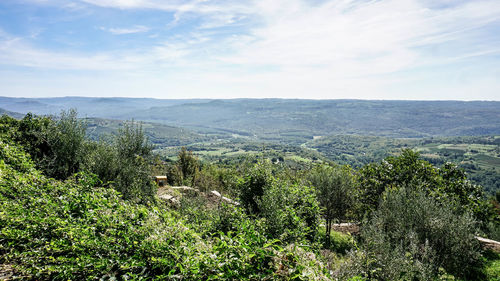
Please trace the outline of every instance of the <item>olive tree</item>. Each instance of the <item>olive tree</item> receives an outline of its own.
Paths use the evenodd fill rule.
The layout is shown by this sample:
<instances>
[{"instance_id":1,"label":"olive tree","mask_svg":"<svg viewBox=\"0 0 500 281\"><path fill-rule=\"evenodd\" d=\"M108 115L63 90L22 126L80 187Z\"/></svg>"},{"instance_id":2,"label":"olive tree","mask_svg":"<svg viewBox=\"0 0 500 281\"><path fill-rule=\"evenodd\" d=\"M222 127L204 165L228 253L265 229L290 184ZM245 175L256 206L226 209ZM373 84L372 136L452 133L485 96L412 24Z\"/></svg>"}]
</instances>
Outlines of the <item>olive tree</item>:
<instances>
[{"instance_id":1,"label":"olive tree","mask_svg":"<svg viewBox=\"0 0 500 281\"><path fill-rule=\"evenodd\" d=\"M330 237L332 225L335 221L340 222L345 220L348 211L355 205L356 197L356 182L353 172L349 166L331 166L321 165L314 168L309 175L308 178L312 186L316 187L317 198L322 209L322 213L325 220L326 234L326 247L330 247Z\"/></svg>"},{"instance_id":2,"label":"olive tree","mask_svg":"<svg viewBox=\"0 0 500 281\"><path fill-rule=\"evenodd\" d=\"M154 156L152 152L153 147L148 141L144 133L141 124L133 123L126 123L110 143L102 142L89 144L89 146L84 165L84 170L96 174L105 184L110 186L121 192L124 199L140 202L147 202L154 201L154 197L156 192L155 186L152 180L152 164Z\"/></svg>"},{"instance_id":3,"label":"olive tree","mask_svg":"<svg viewBox=\"0 0 500 281\"><path fill-rule=\"evenodd\" d=\"M386 191L378 209L372 213L370 221L365 224L362 231L363 248L373 258L368 264L368 274L373 274L371 278L379 280L436 280L440 267L457 277L465 278L478 277L481 266L480 246L475 237L476 223L470 213L457 212L454 203L437 201L419 188L406 186Z\"/></svg>"}]
</instances>

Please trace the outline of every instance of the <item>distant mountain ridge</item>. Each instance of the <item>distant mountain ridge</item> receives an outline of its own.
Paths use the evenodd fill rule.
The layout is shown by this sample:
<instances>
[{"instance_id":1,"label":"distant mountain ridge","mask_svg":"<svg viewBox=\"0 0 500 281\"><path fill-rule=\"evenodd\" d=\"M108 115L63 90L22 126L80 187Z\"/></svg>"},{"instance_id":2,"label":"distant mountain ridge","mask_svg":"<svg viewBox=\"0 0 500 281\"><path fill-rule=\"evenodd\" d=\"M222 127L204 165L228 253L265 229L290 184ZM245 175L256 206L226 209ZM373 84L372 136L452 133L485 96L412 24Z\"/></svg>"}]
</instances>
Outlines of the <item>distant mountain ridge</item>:
<instances>
[{"instance_id":1,"label":"distant mountain ridge","mask_svg":"<svg viewBox=\"0 0 500 281\"><path fill-rule=\"evenodd\" d=\"M0 116L4 115L4 114L14 118L19 119L23 117L24 115L20 113L10 111L0 108Z\"/></svg>"},{"instance_id":2,"label":"distant mountain ridge","mask_svg":"<svg viewBox=\"0 0 500 281\"><path fill-rule=\"evenodd\" d=\"M67 97L45 98L20 98L0 97L0 107L9 110L22 113L30 112L41 115L57 114L62 110L66 110L72 108L76 108L82 117L87 117L116 118L127 114L128 112L147 109L156 106L171 106L173 105L201 101L205 100L164 100L148 98L140 98L90 97Z\"/></svg>"},{"instance_id":3,"label":"distant mountain ridge","mask_svg":"<svg viewBox=\"0 0 500 281\"><path fill-rule=\"evenodd\" d=\"M50 98L16 98L0 97L0 107L10 111L25 113L30 111L36 114L56 114L65 109L76 108L81 117L92 117L147 121L188 128L201 132L209 130L251 136L269 141L283 141L291 143L302 143L315 136L343 134L371 135L404 138L446 136L500 135L500 102L492 101L395 101L373 100L310 100L288 99L244 99L214 100L206 99L192 100L188 99L170 100L143 98L98 98L76 97Z\"/></svg>"}]
</instances>

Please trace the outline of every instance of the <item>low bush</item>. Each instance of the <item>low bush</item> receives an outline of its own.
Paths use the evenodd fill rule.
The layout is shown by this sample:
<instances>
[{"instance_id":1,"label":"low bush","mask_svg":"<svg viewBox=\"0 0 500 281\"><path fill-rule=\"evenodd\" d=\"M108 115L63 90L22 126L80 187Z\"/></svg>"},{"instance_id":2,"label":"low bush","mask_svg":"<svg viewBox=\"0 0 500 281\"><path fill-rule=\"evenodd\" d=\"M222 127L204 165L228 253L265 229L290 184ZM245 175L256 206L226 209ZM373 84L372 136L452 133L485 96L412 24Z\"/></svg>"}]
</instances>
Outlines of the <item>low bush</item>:
<instances>
[{"instance_id":1,"label":"low bush","mask_svg":"<svg viewBox=\"0 0 500 281\"><path fill-rule=\"evenodd\" d=\"M475 222L469 214L457 214L454 207L449 204L439 203L422 192L414 188L401 188L386 192L378 210L373 213L373 218L363 226L361 237L363 244L362 251L351 254L351 262L342 270L340 276L346 272L350 275L360 275L371 279L382 280L434 280L443 270L457 277L464 278L480 278L482 265L481 263L480 246L474 236L476 227Z\"/></svg>"},{"instance_id":2,"label":"low bush","mask_svg":"<svg viewBox=\"0 0 500 281\"><path fill-rule=\"evenodd\" d=\"M322 264L313 255L299 247L282 247L278 241L270 240L257 229L253 220L239 221L237 233L232 231L214 233L211 237L203 237L176 212L158 207L141 205L122 200L120 194L113 189L98 188L99 180L94 176L82 172L64 182L48 178L34 168L33 164L20 147L0 140L0 263L12 265L17 275L30 280L181 280L292 280L328 280L328 273Z\"/></svg>"},{"instance_id":3,"label":"low bush","mask_svg":"<svg viewBox=\"0 0 500 281\"><path fill-rule=\"evenodd\" d=\"M297 183L291 183L290 181L281 179L274 176L269 162L262 161L258 163L252 168L248 170L246 175L239 181L240 199L243 207L250 216L264 220L265 230L269 238L275 239L279 239L284 242L301 242L307 240L310 242L316 241L319 224L319 217L320 211L313 188Z\"/></svg>"}]
</instances>

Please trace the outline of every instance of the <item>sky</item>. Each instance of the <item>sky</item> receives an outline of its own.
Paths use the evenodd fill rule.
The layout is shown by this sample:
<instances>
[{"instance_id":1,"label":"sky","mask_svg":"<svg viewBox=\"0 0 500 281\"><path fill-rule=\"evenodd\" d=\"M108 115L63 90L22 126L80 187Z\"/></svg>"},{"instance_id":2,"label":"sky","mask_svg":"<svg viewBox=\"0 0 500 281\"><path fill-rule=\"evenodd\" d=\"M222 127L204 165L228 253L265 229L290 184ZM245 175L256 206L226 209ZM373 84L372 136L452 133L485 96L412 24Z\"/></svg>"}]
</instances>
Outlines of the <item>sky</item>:
<instances>
[{"instance_id":1,"label":"sky","mask_svg":"<svg viewBox=\"0 0 500 281\"><path fill-rule=\"evenodd\" d=\"M500 0L303 0L185 0L0 0L0 96L29 97L85 96L177 98L267 98L441 100L500 100Z\"/></svg>"}]
</instances>

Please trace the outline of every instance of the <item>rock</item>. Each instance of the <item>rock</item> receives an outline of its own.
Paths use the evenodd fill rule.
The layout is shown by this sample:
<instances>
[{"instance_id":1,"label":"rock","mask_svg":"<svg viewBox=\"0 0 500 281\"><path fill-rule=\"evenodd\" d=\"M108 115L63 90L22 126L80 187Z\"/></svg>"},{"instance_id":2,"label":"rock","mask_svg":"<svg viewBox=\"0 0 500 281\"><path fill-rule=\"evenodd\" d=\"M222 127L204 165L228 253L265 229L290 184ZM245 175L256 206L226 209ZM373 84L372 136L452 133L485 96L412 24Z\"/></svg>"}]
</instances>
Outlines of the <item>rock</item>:
<instances>
[{"instance_id":1,"label":"rock","mask_svg":"<svg viewBox=\"0 0 500 281\"><path fill-rule=\"evenodd\" d=\"M223 200L228 203L238 206L240 205L240 203L233 200L229 198L223 196L217 191L214 190L210 192L213 196L215 196L220 199Z\"/></svg>"},{"instance_id":2,"label":"rock","mask_svg":"<svg viewBox=\"0 0 500 281\"><path fill-rule=\"evenodd\" d=\"M168 203L172 204L176 206L180 205L180 201L178 199L171 195L167 194L162 194L164 195L160 195L159 198L164 200Z\"/></svg>"},{"instance_id":3,"label":"rock","mask_svg":"<svg viewBox=\"0 0 500 281\"><path fill-rule=\"evenodd\" d=\"M489 249L495 252L500 253L500 242L493 240L476 236L475 238L479 241L483 248L488 249Z\"/></svg>"}]
</instances>

